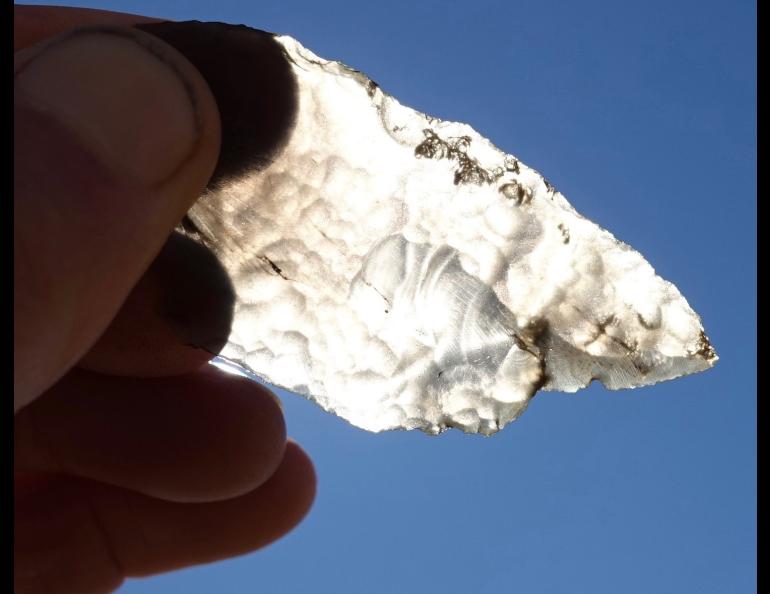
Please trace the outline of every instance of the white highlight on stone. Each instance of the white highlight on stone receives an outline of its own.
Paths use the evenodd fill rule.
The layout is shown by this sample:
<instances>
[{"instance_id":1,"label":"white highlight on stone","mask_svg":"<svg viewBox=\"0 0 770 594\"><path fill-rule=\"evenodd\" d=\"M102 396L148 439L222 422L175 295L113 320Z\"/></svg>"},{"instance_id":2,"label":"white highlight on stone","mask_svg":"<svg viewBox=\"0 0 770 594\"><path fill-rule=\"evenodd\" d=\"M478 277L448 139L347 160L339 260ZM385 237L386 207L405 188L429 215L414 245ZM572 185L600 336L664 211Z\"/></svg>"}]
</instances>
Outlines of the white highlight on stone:
<instances>
[{"instance_id":1,"label":"white highlight on stone","mask_svg":"<svg viewBox=\"0 0 770 594\"><path fill-rule=\"evenodd\" d=\"M449 427L490 435L518 417L538 389L575 392L596 378L611 390L640 386L708 369L718 360L696 315L674 285L658 277L641 255L577 213L539 173L494 147L467 125L437 120L400 105L361 73L317 57L290 37L280 37L298 81L299 107L296 125L285 148L272 165L199 202L188 215L207 237L233 280L238 296L231 336L221 355L271 383L306 396L355 425L373 431L402 428L437 433Z\"/></svg>"}]
</instances>

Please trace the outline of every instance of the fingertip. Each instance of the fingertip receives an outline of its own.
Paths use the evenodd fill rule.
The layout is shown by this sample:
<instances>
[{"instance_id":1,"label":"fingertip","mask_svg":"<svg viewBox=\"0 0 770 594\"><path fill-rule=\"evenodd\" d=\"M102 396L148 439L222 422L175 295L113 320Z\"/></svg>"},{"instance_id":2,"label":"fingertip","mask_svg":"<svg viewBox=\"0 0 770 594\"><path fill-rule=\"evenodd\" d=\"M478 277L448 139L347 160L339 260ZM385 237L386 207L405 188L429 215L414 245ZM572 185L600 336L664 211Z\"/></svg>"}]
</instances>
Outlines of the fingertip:
<instances>
[{"instance_id":1,"label":"fingertip","mask_svg":"<svg viewBox=\"0 0 770 594\"><path fill-rule=\"evenodd\" d=\"M148 377L175 375L192 372L202 366L221 350L230 335L235 303L235 292L229 276L217 257L205 246L175 232L171 236L148 270L133 289L113 321L96 343L79 363L81 367L97 372L119 375Z\"/></svg>"},{"instance_id":2,"label":"fingertip","mask_svg":"<svg viewBox=\"0 0 770 594\"><path fill-rule=\"evenodd\" d=\"M287 444L285 419L278 399L269 389L249 379L232 375L208 365L198 373L208 375L217 384L227 391L229 404L218 424L228 435L210 452L211 458L225 460L226 471L222 476L202 490L196 499L192 494L176 497L177 501L215 501L241 496L258 488L270 480L286 459Z\"/></svg>"},{"instance_id":3,"label":"fingertip","mask_svg":"<svg viewBox=\"0 0 770 594\"><path fill-rule=\"evenodd\" d=\"M190 504L165 501L102 483L56 475L30 486L18 497L15 509L15 578L18 587L49 587L53 591L79 594L108 591L126 577L140 577L249 553L270 544L288 533L300 523L311 508L316 488L315 470L308 456L295 442L289 441L280 465L271 478L260 487L239 497L210 503Z\"/></svg>"},{"instance_id":4,"label":"fingertip","mask_svg":"<svg viewBox=\"0 0 770 594\"><path fill-rule=\"evenodd\" d=\"M153 35L131 28L106 26L76 29L30 47L15 55L14 102L14 185L15 355L15 409L22 407L61 376L95 342L181 218L202 193L217 163L221 139L219 112L209 86L194 66L176 50Z\"/></svg>"},{"instance_id":5,"label":"fingertip","mask_svg":"<svg viewBox=\"0 0 770 594\"><path fill-rule=\"evenodd\" d=\"M70 373L45 395L16 415L14 431L14 457L17 470L40 472L61 472L126 488L163 500L189 503L224 500L248 493L268 481L282 462L286 445L286 426L280 406L269 390L249 380L208 366L192 374L171 378L134 379L113 377L77 370Z\"/></svg>"},{"instance_id":6,"label":"fingertip","mask_svg":"<svg viewBox=\"0 0 770 594\"><path fill-rule=\"evenodd\" d=\"M295 498L294 514L294 523L292 527L298 525L309 513L315 500L317 492L317 476L315 467L309 455L294 441L290 439L286 445L286 452L284 456L284 464L286 464L286 470L294 484L291 488Z\"/></svg>"}]
</instances>

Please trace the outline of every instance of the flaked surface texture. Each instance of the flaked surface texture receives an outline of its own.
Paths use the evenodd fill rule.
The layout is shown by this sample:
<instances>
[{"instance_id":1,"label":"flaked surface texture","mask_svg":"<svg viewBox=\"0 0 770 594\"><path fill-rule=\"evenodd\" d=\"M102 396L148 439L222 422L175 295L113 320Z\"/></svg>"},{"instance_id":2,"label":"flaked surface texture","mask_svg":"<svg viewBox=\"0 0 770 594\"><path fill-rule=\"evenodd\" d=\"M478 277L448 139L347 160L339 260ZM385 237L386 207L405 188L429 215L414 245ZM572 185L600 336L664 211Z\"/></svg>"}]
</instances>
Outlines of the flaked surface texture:
<instances>
[{"instance_id":1,"label":"flaked surface texture","mask_svg":"<svg viewBox=\"0 0 770 594\"><path fill-rule=\"evenodd\" d=\"M704 370L717 361L697 316L674 285L660 278L640 254L582 216L539 173L493 146L467 125L436 120L403 106L358 71L317 57L290 37L278 37L297 83L297 116L286 143L267 166L230 180L204 196L188 214L198 238L216 252L238 291L230 337L221 355L269 382L305 396L357 426L373 431L416 428L432 434L453 426L466 432L492 434L518 417L538 390L576 391L596 379L612 390L641 386Z\"/></svg>"}]
</instances>

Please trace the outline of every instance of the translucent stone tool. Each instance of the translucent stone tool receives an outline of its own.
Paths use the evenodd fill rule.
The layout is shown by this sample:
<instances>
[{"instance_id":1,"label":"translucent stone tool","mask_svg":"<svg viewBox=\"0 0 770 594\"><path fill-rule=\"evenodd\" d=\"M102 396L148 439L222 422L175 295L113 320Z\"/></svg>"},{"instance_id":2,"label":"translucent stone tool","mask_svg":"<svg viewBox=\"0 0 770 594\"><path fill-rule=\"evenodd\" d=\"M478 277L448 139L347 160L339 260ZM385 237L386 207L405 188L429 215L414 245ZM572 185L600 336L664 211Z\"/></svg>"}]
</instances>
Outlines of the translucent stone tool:
<instances>
[{"instance_id":1,"label":"translucent stone tool","mask_svg":"<svg viewBox=\"0 0 770 594\"><path fill-rule=\"evenodd\" d=\"M471 433L492 434L518 417L538 390L574 392L596 379L612 390L647 385L711 368L717 359L697 316L674 285L660 278L640 254L585 218L538 172L498 149L465 124L441 121L403 106L357 70L319 58L289 37L277 37L296 82L297 109L290 134L270 163L212 188L188 214L194 236L214 251L233 282L237 296L229 338L221 355L269 382L305 396L357 426L372 431L415 428L434 434L452 426Z\"/></svg>"}]
</instances>

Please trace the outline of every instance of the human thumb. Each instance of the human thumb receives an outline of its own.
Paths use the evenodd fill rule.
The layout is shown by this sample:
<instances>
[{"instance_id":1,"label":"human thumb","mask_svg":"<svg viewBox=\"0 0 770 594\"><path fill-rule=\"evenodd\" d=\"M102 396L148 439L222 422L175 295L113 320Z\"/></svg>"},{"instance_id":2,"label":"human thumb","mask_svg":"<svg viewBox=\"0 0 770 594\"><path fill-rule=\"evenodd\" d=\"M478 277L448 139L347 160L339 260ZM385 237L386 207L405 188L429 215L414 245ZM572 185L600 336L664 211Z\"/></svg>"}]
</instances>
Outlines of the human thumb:
<instances>
[{"instance_id":1,"label":"human thumb","mask_svg":"<svg viewBox=\"0 0 770 594\"><path fill-rule=\"evenodd\" d=\"M14 101L14 410L18 410L55 382L85 353L106 327L181 218L204 189L218 160L220 141L220 124L216 103L204 78L180 53L156 37L136 29L112 27L89 27L66 33L15 54Z\"/></svg>"}]
</instances>

